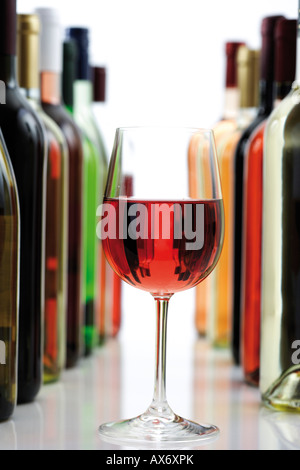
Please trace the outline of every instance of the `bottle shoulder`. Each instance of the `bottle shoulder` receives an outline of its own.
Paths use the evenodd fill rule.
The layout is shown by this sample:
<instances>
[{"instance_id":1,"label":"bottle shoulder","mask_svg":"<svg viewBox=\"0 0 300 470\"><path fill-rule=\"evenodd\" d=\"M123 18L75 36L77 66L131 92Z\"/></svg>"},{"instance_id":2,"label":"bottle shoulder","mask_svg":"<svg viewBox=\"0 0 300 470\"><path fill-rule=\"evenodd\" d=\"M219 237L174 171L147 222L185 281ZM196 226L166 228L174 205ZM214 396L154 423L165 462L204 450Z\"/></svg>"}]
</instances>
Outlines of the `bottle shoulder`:
<instances>
[{"instance_id":1,"label":"bottle shoulder","mask_svg":"<svg viewBox=\"0 0 300 470\"><path fill-rule=\"evenodd\" d=\"M267 117L262 114L258 114L256 117L250 124L242 133L236 148L235 155L235 159L244 158L247 145L252 136L257 128L263 123L266 118Z\"/></svg>"},{"instance_id":2,"label":"bottle shoulder","mask_svg":"<svg viewBox=\"0 0 300 470\"><path fill-rule=\"evenodd\" d=\"M32 158L33 153L44 158L46 154L46 137L44 124L38 114L24 96L19 92L18 88L8 89L6 95L6 104L0 106L0 124L3 134L11 159L20 158L20 149L22 149L22 155L30 154L30 158Z\"/></svg>"},{"instance_id":3,"label":"bottle shoulder","mask_svg":"<svg viewBox=\"0 0 300 470\"><path fill-rule=\"evenodd\" d=\"M59 128L62 133L65 140L68 148L73 154L76 148L76 153L82 154L83 152L82 134L78 126L73 118L69 112L65 109L63 105L54 105L46 103L42 103L42 107L44 111L55 123Z\"/></svg>"},{"instance_id":4,"label":"bottle shoulder","mask_svg":"<svg viewBox=\"0 0 300 470\"><path fill-rule=\"evenodd\" d=\"M0 177L1 181L0 188L0 201L1 213L4 215L19 215L19 200L15 176L9 154L1 130L0 131Z\"/></svg>"}]
</instances>

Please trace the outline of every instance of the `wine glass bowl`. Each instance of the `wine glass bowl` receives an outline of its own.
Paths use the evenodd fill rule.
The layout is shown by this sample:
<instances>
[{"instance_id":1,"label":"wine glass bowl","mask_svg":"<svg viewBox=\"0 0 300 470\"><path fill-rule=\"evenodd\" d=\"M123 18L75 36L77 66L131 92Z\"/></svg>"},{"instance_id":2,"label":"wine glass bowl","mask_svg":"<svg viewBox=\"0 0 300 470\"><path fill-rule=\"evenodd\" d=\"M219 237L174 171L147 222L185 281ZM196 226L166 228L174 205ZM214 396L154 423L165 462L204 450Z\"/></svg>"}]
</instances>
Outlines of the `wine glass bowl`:
<instances>
[{"instance_id":1,"label":"wine glass bowl","mask_svg":"<svg viewBox=\"0 0 300 470\"><path fill-rule=\"evenodd\" d=\"M148 442L165 443L201 441L216 437L220 430L215 426L195 423L177 416L171 409L167 401L165 388L166 374L166 352L167 320L169 301L174 294L194 287L209 275L216 265L221 253L224 234L224 214L220 179L213 133L211 130L185 128L142 127L117 129L110 164L104 200L98 212L99 220L97 232L102 241L104 251L108 261L115 272L130 285L148 292L154 297L156 303L157 319L155 386L153 400L146 412L135 418L115 423L105 424L99 427L100 438L116 442Z\"/></svg>"}]
</instances>

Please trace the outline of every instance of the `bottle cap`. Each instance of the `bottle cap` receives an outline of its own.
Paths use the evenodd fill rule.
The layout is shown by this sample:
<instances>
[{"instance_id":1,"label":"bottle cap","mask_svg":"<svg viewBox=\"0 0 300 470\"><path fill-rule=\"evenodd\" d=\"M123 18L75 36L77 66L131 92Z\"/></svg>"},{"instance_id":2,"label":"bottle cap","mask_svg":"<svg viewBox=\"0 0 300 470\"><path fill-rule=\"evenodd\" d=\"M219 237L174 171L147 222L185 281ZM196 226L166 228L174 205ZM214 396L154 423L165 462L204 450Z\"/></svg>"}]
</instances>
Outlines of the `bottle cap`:
<instances>
[{"instance_id":1,"label":"bottle cap","mask_svg":"<svg viewBox=\"0 0 300 470\"><path fill-rule=\"evenodd\" d=\"M18 81L21 88L32 89L39 89L39 41L40 25L39 16L32 14L19 14L17 17L17 39Z\"/></svg>"},{"instance_id":2,"label":"bottle cap","mask_svg":"<svg viewBox=\"0 0 300 470\"><path fill-rule=\"evenodd\" d=\"M276 25L279 20L284 19L284 16L280 15L276 15L272 16L266 17L262 20L261 29L262 41L261 56L260 79L266 81L272 81L273 83L274 77L275 55L275 31Z\"/></svg>"},{"instance_id":3,"label":"bottle cap","mask_svg":"<svg viewBox=\"0 0 300 470\"><path fill-rule=\"evenodd\" d=\"M250 108L258 106L259 90L259 67L260 51L256 50L252 50L245 46L241 46L238 51L237 57L238 75L238 85L240 93L240 108Z\"/></svg>"},{"instance_id":4,"label":"bottle cap","mask_svg":"<svg viewBox=\"0 0 300 470\"><path fill-rule=\"evenodd\" d=\"M243 42L233 41L235 42L227 42L225 47L226 51L227 62L226 71L226 88L232 88L237 87L237 72L236 59L238 50L241 45L245 45L245 43Z\"/></svg>"},{"instance_id":5,"label":"bottle cap","mask_svg":"<svg viewBox=\"0 0 300 470\"><path fill-rule=\"evenodd\" d=\"M296 66L297 33L297 20L287 19L282 19L276 24L275 33L275 80L279 83L291 83L295 80Z\"/></svg>"},{"instance_id":6,"label":"bottle cap","mask_svg":"<svg viewBox=\"0 0 300 470\"><path fill-rule=\"evenodd\" d=\"M39 16L41 24L40 49L40 70L46 72L62 73L62 30L59 15L57 10L53 8L37 8L34 12Z\"/></svg>"},{"instance_id":7,"label":"bottle cap","mask_svg":"<svg viewBox=\"0 0 300 470\"><path fill-rule=\"evenodd\" d=\"M0 5L0 53L8 55L16 55L16 24L17 20L16 5L16 0L1 0Z\"/></svg>"},{"instance_id":8,"label":"bottle cap","mask_svg":"<svg viewBox=\"0 0 300 470\"><path fill-rule=\"evenodd\" d=\"M64 41L63 46L63 62L62 85L62 92L63 100L66 106L73 107L74 95L74 90L73 86L76 78L76 72L77 50L77 46L74 40L69 39Z\"/></svg>"},{"instance_id":9,"label":"bottle cap","mask_svg":"<svg viewBox=\"0 0 300 470\"><path fill-rule=\"evenodd\" d=\"M94 92L94 102L105 102L106 100L106 68L104 67L92 67L93 88Z\"/></svg>"},{"instance_id":10,"label":"bottle cap","mask_svg":"<svg viewBox=\"0 0 300 470\"><path fill-rule=\"evenodd\" d=\"M78 27L71 27L66 30L66 37L75 41L77 46L77 53L76 76L77 80L91 80L91 72L89 62L89 35L90 33L88 28Z\"/></svg>"}]
</instances>

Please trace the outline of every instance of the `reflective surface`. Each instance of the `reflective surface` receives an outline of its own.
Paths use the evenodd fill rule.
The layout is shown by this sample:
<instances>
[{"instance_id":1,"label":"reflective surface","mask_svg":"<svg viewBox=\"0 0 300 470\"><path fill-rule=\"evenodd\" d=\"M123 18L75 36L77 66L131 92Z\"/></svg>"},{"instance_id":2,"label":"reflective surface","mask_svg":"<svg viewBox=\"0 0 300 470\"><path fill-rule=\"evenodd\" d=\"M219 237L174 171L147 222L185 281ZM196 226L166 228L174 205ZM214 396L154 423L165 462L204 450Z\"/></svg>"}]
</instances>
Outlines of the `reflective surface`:
<instances>
[{"instance_id":1,"label":"reflective surface","mask_svg":"<svg viewBox=\"0 0 300 470\"><path fill-rule=\"evenodd\" d=\"M34 404L18 406L12 420L0 425L0 450L116 450L131 449L125 446L108 444L98 438L98 427L103 422L117 420L139 414L144 409L145 397L151 399L151 392L154 349L153 332L155 328L152 300L144 293L128 287L124 293L125 319L119 340L113 340L94 353L93 357L82 360L76 369L64 371L60 383L44 386ZM189 419L196 421L214 422L221 430L219 438L212 442L204 442L199 449L208 450L300 450L300 414L274 412L261 406L259 390L243 383L241 370L232 365L230 351L212 350L205 340L198 339L195 332L191 291L187 295L179 293L170 318L170 326L167 381L169 392L168 398L172 407ZM136 332L142 330L141 324L148 333L144 336L138 336ZM132 294L135 299L135 307L128 310ZM184 335L180 334L183 320L185 324ZM195 449L199 448L186 446L180 448ZM151 449L160 449L153 444ZM189 309L185 307L190 299ZM175 450L179 446L167 448Z\"/></svg>"}]
</instances>

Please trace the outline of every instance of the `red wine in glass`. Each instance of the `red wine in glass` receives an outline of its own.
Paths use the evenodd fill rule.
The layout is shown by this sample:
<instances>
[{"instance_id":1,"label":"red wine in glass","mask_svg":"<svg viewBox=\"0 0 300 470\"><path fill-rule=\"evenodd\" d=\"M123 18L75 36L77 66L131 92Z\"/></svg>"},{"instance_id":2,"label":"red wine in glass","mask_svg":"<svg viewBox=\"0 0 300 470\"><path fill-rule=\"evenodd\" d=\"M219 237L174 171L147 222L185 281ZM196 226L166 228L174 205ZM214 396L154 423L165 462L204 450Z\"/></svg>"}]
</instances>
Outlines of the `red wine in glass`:
<instances>
[{"instance_id":1,"label":"red wine in glass","mask_svg":"<svg viewBox=\"0 0 300 470\"><path fill-rule=\"evenodd\" d=\"M223 213L221 200L196 201L140 201L128 199L109 199L104 200L102 219L104 251L111 266L124 281L136 287L156 295L165 294L172 294L193 287L210 274L220 256L223 225L222 221Z\"/></svg>"},{"instance_id":2,"label":"red wine in glass","mask_svg":"<svg viewBox=\"0 0 300 470\"><path fill-rule=\"evenodd\" d=\"M133 418L99 425L99 434L102 439L112 443L139 443L146 446L154 442L163 448L171 442L181 446L188 442L202 442L218 438L219 430L215 425L194 422L181 417L173 412L166 397L166 354L167 322L169 302L173 294L193 288L209 275L219 261L224 237L224 212L216 148L212 131L203 129L160 127L117 128L109 167L105 198L98 214L100 218L96 233L102 242L105 254L113 270L126 283L149 293L153 296L156 307L155 385L152 402L145 412ZM132 175L130 193L126 187L126 178L128 174Z\"/></svg>"}]
</instances>

